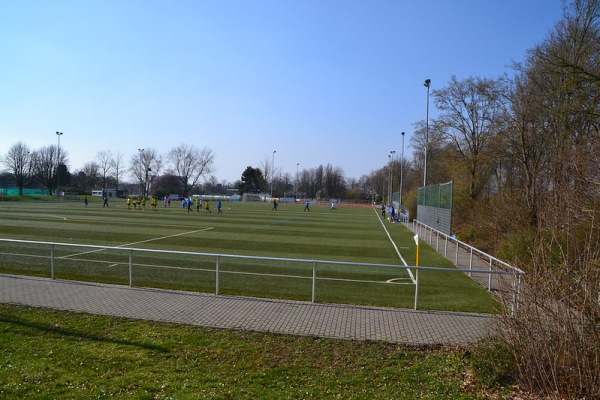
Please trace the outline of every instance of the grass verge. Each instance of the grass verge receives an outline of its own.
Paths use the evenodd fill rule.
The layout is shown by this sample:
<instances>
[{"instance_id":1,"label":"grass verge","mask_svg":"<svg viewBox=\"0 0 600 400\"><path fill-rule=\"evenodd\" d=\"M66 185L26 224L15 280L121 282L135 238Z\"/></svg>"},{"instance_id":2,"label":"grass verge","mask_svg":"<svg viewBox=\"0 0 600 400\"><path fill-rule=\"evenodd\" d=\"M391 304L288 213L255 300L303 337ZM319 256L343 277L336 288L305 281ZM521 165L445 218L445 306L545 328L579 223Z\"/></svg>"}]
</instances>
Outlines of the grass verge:
<instances>
[{"instance_id":1,"label":"grass verge","mask_svg":"<svg viewBox=\"0 0 600 400\"><path fill-rule=\"evenodd\" d=\"M360 342L223 330L55 311L0 304L0 397L26 399L86 399L95 398L178 399L198 398L207 399L326 399L333 398L356 399L490 399L487 389L472 383L469 359L464 357L465 349L432 348L416 348L380 342ZM509 393L494 393L495 398L510 398Z\"/></svg>"}]
</instances>

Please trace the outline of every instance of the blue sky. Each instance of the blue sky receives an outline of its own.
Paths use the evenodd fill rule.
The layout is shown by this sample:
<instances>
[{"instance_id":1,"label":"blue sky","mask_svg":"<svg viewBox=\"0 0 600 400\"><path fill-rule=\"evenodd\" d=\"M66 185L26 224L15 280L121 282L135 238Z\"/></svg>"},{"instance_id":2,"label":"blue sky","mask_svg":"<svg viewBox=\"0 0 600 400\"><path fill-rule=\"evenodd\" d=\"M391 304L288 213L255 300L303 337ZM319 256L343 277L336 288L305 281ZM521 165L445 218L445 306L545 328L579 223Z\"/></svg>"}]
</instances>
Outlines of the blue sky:
<instances>
[{"instance_id":1,"label":"blue sky","mask_svg":"<svg viewBox=\"0 0 600 400\"><path fill-rule=\"evenodd\" d=\"M102 150L122 153L126 162L140 148L153 148L164 154L183 142L214 151L217 180L236 181L247 166L258 167L275 156L275 169L295 175L298 162L300 169L329 164L341 168L347 177L359 178L385 165L391 150L401 153L401 131L406 131L404 156L411 158L410 140L414 122L425 119L426 90L422 82L429 77L432 89L445 87L453 74L462 79L472 76L492 78L510 71L510 63L524 59L526 51L542 41L562 15L562 0L305 0L157 1L117 0L1 0L0 13L0 155L20 139L34 149L57 143L56 131L62 131L61 148L68 150L70 171L78 170ZM430 118L437 114L430 102Z\"/></svg>"}]
</instances>

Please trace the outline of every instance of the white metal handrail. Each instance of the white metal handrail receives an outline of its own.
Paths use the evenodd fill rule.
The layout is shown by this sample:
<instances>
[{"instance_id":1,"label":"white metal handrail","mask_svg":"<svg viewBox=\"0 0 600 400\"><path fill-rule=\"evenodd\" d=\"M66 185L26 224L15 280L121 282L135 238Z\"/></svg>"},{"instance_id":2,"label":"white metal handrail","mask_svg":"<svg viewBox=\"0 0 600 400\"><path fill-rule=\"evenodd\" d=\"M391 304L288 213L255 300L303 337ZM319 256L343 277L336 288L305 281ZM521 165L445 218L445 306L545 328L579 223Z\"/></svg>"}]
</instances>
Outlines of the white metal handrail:
<instances>
[{"instance_id":1,"label":"white metal handrail","mask_svg":"<svg viewBox=\"0 0 600 400\"><path fill-rule=\"evenodd\" d=\"M443 256L450 260L450 256L448 255L449 245L454 244L455 253L454 256L454 263L460 270L459 254L460 248L468 253L468 269L465 271L472 277L473 274L480 273L480 271L473 269L473 265L476 257L483 261L488 260L488 271L487 290L493 291L492 278L494 275L494 266L498 267L499 271L503 271L513 276L512 284L513 304L518 306L518 301L522 277L526 274L522 270L508 263L478 249L472 246L419 221L415 219L413 221L413 232L416 232L429 243L429 245L441 253L440 246L440 237L444 242ZM519 310L513 309L513 314ZM433 242L435 234L435 247Z\"/></svg>"},{"instance_id":2,"label":"white metal handrail","mask_svg":"<svg viewBox=\"0 0 600 400\"><path fill-rule=\"evenodd\" d=\"M452 269L440 267L414 266L395 265L389 264L367 263L348 262L324 260L287 258L209 253L153 249L107 246L85 244L65 243L41 241L34 241L11 239L0 239L0 242L7 242L36 245L50 246L50 278L55 280L55 250L56 246L128 252L128 274L129 286L133 287L133 259L134 253L158 253L176 255L188 255L202 257L215 258L215 294L220 295L220 276L222 273L220 269L220 263L222 259L237 259L285 262L291 262L310 265L312 269L312 285L311 302L316 302L317 265L324 265L357 266L371 268L388 268L392 269L454 272L496 274L506 275L511 273L504 271L500 271L465 269ZM418 299L417 295L419 283L418 274L415 274L417 277L415 284L415 296L414 309L418 309Z\"/></svg>"}]
</instances>

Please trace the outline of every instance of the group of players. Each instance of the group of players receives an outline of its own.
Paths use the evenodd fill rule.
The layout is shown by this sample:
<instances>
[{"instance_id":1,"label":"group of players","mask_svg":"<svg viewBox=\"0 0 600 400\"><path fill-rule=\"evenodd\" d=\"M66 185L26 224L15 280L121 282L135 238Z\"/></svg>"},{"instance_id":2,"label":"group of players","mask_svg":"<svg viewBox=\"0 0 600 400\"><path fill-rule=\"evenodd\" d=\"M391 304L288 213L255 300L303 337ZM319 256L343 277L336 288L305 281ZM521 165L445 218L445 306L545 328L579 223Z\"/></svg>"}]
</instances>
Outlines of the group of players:
<instances>
[{"instance_id":1,"label":"group of players","mask_svg":"<svg viewBox=\"0 0 600 400\"><path fill-rule=\"evenodd\" d=\"M146 210L146 204L147 200L145 196L139 196L137 197L128 197L126 201L128 210L131 209L131 205L135 209ZM156 196L152 196L150 199L151 210L157 211L158 200Z\"/></svg>"}]
</instances>

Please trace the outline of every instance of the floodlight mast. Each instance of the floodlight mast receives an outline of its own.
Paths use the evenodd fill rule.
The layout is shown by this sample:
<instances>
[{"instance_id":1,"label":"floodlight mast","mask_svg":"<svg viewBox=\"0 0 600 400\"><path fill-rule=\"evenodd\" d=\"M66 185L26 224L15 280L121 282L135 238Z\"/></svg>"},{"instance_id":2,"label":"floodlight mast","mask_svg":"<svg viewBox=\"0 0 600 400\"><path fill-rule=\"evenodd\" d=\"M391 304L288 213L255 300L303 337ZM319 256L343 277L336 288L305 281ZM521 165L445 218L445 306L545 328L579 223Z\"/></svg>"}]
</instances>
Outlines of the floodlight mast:
<instances>
[{"instance_id":1,"label":"floodlight mast","mask_svg":"<svg viewBox=\"0 0 600 400\"><path fill-rule=\"evenodd\" d=\"M401 132L402 140L401 160L400 161L400 184L399 193L400 211L402 211L402 206L403 196L402 198L403 192L403 171L404 151L404 138L405 132Z\"/></svg>"},{"instance_id":2,"label":"floodlight mast","mask_svg":"<svg viewBox=\"0 0 600 400\"><path fill-rule=\"evenodd\" d=\"M426 118L426 134L425 138L424 161L424 165L423 184L424 188L427 184L427 166L428 146L429 124L429 92L431 83L431 79L425 79L424 85L427 89L427 95Z\"/></svg>"},{"instance_id":3,"label":"floodlight mast","mask_svg":"<svg viewBox=\"0 0 600 400\"><path fill-rule=\"evenodd\" d=\"M393 151L390 151L391 156L390 173L389 195L389 204L391 205L393 201L393 166L395 159L395 150L391 150Z\"/></svg>"}]
</instances>

